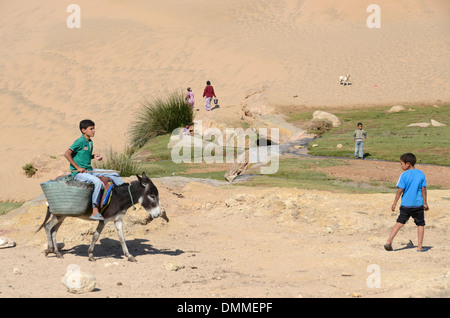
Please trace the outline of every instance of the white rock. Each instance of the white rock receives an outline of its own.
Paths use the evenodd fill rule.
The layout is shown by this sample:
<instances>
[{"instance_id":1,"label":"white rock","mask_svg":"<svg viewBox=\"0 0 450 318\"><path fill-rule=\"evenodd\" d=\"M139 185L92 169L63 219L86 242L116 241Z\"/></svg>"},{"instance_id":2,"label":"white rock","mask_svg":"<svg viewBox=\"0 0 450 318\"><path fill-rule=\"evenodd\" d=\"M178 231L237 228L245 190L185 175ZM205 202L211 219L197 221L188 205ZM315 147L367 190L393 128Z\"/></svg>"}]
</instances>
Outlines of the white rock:
<instances>
[{"instance_id":1,"label":"white rock","mask_svg":"<svg viewBox=\"0 0 450 318\"><path fill-rule=\"evenodd\" d=\"M181 263L177 261L168 261L164 263L164 268L168 271L177 271L184 268L185 266Z\"/></svg>"},{"instance_id":2,"label":"white rock","mask_svg":"<svg viewBox=\"0 0 450 318\"><path fill-rule=\"evenodd\" d=\"M250 117L255 118L258 116L262 116L275 113L275 108L271 106L264 102L255 102L251 103L246 103L242 105L242 109L245 115L246 116Z\"/></svg>"},{"instance_id":3,"label":"white rock","mask_svg":"<svg viewBox=\"0 0 450 318\"><path fill-rule=\"evenodd\" d=\"M96 281L95 277L89 273L80 271L80 268L76 265L70 265L62 279L62 284L67 288L68 292L77 294L81 294L90 292L95 289Z\"/></svg>"},{"instance_id":4,"label":"white rock","mask_svg":"<svg viewBox=\"0 0 450 318\"><path fill-rule=\"evenodd\" d=\"M431 125L429 124L431 123L411 123L413 124L409 124L408 127L420 127L425 128Z\"/></svg>"},{"instance_id":5,"label":"white rock","mask_svg":"<svg viewBox=\"0 0 450 318\"><path fill-rule=\"evenodd\" d=\"M405 109L405 107L400 105L395 105L397 106L393 106L386 112L390 113L394 113L402 111L406 110Z\"/></svg>"},{"instance_id":6,"label":"white rock","mask_svg":"<svg viewBox=\"0 0 450 318\"><path fill-rule=\"evenodd\" d=\"M441 126L445 126L447 125L438 122L432 119L431 120L431 125L436 127Z\"/></svg>"},{"instance_id":7,"label":"white rock","mask_svg":"<svg viewBox=\"0 0 450 318\"><path fill-rule=\"evenodd\" d=\"M15 247L16 245L15 241L8 237L0 237L0 249L3 248Z\"/></svg>"},{"instance_id":8,"label":"white rock","mask_svg":"<svg viewBox=\"0 0 450 318\"><path fill-rule=\"evenodd\" d=\"M330 113L322 111L315 111L313 114L313 120L327 120L331 122L333 127L339 127L341 124L341 122L338 117Z\"/></svg>"}]
</instances>

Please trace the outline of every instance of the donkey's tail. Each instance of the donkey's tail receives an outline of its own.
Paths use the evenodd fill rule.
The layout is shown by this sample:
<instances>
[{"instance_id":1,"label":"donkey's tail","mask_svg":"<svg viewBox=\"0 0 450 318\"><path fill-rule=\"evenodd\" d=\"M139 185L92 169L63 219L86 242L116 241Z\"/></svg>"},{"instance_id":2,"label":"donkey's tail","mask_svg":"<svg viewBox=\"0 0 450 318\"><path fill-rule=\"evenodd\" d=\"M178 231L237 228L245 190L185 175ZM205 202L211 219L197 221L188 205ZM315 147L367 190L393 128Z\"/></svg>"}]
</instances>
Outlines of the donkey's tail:
<instances>
[{"instance_id":1,"label":"donkey's tail","mask_svg":"<svg viewBox=\"0 0 450 318\"><path fill-rule=\"evenodd\" d=\"M43 222L40 226L36 231L36 233L42 229L42 227L44 227L50 217L51 213L49 209L49 206L47 206L47 213L45 218Z\"/></svg>"}]
</instances>

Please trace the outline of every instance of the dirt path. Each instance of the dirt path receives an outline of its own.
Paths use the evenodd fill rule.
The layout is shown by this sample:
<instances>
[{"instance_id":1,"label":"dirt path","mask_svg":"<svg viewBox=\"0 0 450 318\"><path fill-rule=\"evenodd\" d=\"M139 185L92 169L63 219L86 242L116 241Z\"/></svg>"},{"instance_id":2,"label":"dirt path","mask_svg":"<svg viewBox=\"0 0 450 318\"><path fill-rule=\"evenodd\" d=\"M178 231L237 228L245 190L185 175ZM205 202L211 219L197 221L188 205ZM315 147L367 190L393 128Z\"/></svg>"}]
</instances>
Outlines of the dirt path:
<instances>
[{"instance_id":1,"label":"dirt path","mask_svg":"<svg viewBox=\"0 0 450 318\"><path fill-rule=\"evenodd\" d=\"M399 162L394 162L370 160L365 160L345 159L345 165L319 169L331 176L336 177L347 178L354 181L367 182L377 181L380 182L389 182L395 185L402 171ZM431 165L423 165L417 164L416 168L423 171L425 173L428 187L432 186L446 188L450 188L450 167Z\"/></svg>"},{"instance_id":2,"label":"dirt path","mask_svg":"<svg viewBox=\"0 0 450 318\"><path fill-rule=\"evenodd\" d=\"M95 249L96 262L88 262L87 251L96 224L70 218L62 225L57 241L64 242L64 259L43 256L46 240L43 232L33 233L43 220L46 208L42 197L0 218L0 236L12 237L18 243L15 248L0 249L1 297L73 297L77 298L108 297L163 297L167 298L220 297L449 297L450 239L448 231L449 226L450 190L429 190L430 211L426 215L425 246L432 248L427 253L418 253L408 242L417 243L416 226L410 221L400 232L394 242L394 252L386 252L383 247L397 216L389 210L394 194L378 194L358 195L333 193L324 191L272 188L265 189L215 185L175 177L154 180L160 191L160 198L170 218L169 224L160 218L145 225L140 224L146 215L142 210L129 211L124 228L129 249L135 256L138 263L130 263L123 256L114 226L108 223ZM96 290L88 294L76 295L68 293L60 280L71 263L96 276ZM370 167L379 173L369 178L387 178L386 167L389 163L349 161L349 165L333 169L331 173L359 178L353 172L355 168ZM448 175L448 168L426 166L429 183L443 174ZM380 273L379 287L370 274ZM177 271L167 269L168 265L179 266Z\"/></svg>"}]
</instances>

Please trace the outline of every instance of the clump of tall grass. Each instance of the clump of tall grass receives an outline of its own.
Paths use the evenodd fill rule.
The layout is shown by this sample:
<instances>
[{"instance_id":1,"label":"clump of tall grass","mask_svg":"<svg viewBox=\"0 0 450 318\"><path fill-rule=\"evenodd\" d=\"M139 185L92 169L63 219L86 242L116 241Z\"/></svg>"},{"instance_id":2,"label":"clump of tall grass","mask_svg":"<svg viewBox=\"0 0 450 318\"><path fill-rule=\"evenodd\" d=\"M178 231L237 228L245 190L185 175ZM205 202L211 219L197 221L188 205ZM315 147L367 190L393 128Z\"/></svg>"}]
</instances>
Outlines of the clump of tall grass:
<instances>
[{"instance_id":1,"label":"clump of tall grass","mask_svg":"<svg viewBox=\"0 0 450 318\"><path fill-rule=\"evenodd\" d=\"M138 174L142 174L142 168L140 164L132 160L129 154L125 153L119 153L110 148L109 152L104 157L102 161L98 161L94 163L94 167L100 169L115 170L121 172L118 174L122 177L127 177Z\"/></svg>"},{"instance_id":2,"label":"clump of tall grass","mask_svg":"<svg viewBox=\"0 0 450 318\"><path fill-rule=\"evenodd\" d=\"M150 140L158 136L171 133L175 129L192 123L194 116L190 106L186 103L185 95L180 91L167 92L165 96L156 97L151 100L146 100L142 103L142 107L132 125L131 132L131 142L132 146L141 147Z\"/></svg>"},{"instance_id":3,"label":"clump of tall grass","mask_svg":"<svg viewBox=\"0 0 450 318\"><path fill-rule=\"evenodd\" d=\"M29 163L22 166L23 171L24 170L27 177L30 178L35 174L37 170L32 163Z\"/></svg>"}]
</instances>

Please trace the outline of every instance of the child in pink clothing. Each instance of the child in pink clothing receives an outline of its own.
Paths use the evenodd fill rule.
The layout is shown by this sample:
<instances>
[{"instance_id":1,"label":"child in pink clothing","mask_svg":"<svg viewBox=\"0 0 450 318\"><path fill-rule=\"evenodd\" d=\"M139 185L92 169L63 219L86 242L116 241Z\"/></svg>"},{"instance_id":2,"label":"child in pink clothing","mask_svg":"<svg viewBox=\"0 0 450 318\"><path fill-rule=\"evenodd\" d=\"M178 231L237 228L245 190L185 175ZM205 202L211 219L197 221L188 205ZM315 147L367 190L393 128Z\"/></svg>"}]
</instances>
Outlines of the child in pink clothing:
<instances>
[{"instance_id":1,"label":"child in pink clothing","mask_svg":"<svg viewBox=\"0 0 450 318\"><path fill-rule=\"evenodd\" d=\"M187 103L192 109L194 106L195 101L194 99L194 95L190 87L187 88L187 93L186 97Z\"/></svg>"}]
</instances>

